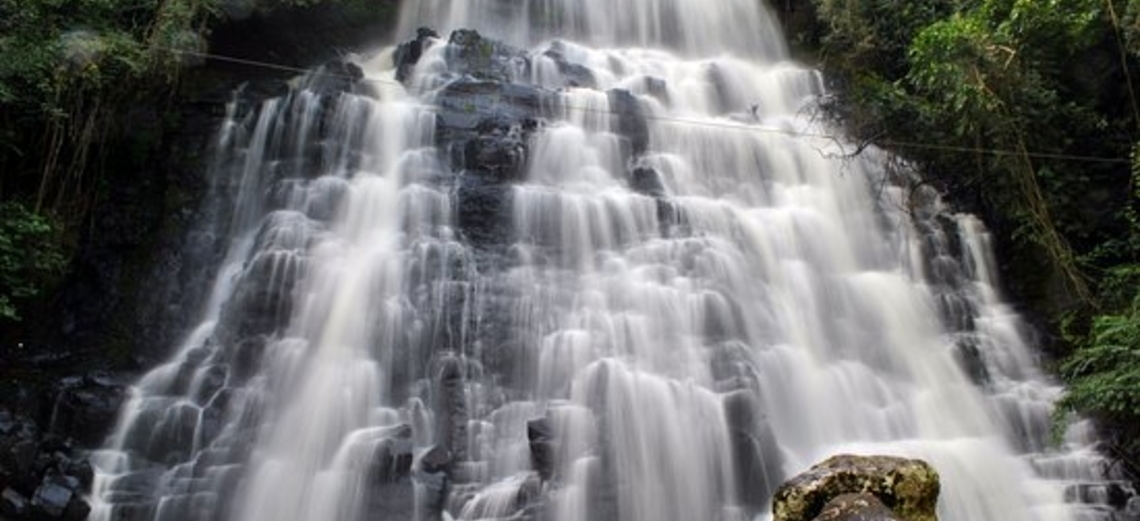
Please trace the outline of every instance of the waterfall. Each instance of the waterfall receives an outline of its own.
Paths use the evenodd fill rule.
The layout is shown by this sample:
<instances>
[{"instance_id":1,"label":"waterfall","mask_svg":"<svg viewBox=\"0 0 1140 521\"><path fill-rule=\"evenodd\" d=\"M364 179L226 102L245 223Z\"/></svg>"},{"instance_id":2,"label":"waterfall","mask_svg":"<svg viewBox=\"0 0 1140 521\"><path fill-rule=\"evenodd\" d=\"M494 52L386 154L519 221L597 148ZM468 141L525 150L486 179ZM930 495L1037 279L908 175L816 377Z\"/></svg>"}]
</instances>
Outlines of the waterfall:
<instances>
[{"instance_id":1,"label":"waterfall","mask_svg":"<svg viewBox=\"0 0 1140 521\"><path fill-rule=\"evenodd\" d=\"M94 519L173 521L514 519L664 521L768 519L770 497L781 482L832 454L849 452L926 458L942 475L942 518L999 521L1113 518L1101 495L1117 476L1104 475L1086 422L1072 426L1059 444L1050 440L1050 413L1061 389L1040 371L1022 319L1001 299L987 231L976 218L952 211L904 162L872 147L859 151L811 110L825 89L819 72L790 61L776 20L757 0L574 0L409 0L402 6L399 35L415 39L359 58L365 78L355 85L335 69L318 69L294 81L288 94L251 104L238 93L217 140L215 168L232 189L229 248L198 325L165 363L139 380L107 445L95 453Z\"/></svg>"}]
</instances>

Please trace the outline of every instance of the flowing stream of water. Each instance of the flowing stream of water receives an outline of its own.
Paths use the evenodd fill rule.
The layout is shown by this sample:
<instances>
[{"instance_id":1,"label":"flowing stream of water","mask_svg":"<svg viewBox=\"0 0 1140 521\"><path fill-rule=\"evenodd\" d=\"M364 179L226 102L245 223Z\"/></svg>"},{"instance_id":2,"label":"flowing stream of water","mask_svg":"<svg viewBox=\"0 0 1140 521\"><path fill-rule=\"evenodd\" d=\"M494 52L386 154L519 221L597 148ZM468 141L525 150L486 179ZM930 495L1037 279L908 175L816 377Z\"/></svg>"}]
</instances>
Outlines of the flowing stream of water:
<instances>
[{"instance_id":1,"label":"flowing stream of water","mask_svg":"<svg viewBox=\"0 0 1140 521\"><path fill-rule=\"evenodd\" d=\"M973 217L952 212L900 162L872 148L858 154L810 110L824 89L820 73L790 61L775 18L753 0L408 0L402 8L400 37L412 38L421 25L437 29L441 38L422 32L415 65L393 66L409 49L390 47L361 60L366 78L347 93L326 85L344 78L321 70L295 81L289 94L252 105L235 100L218 138L214 170L234 199L229 245L201 322L170 359L137 382L113 438L96 454L95 520L355 521L369 519L547 519L559 521L766 520L771 495L781 482L830 455L847 452L914 456L930 461L942 475L941 518L978 521L1112 519L1103 499L1106 479L1085 423L1074 425L1059 445L1049 442L1049 413L1060 390L1041 373L1021 320L999 296L987 230Z\"/></svg>"}]
</instances>

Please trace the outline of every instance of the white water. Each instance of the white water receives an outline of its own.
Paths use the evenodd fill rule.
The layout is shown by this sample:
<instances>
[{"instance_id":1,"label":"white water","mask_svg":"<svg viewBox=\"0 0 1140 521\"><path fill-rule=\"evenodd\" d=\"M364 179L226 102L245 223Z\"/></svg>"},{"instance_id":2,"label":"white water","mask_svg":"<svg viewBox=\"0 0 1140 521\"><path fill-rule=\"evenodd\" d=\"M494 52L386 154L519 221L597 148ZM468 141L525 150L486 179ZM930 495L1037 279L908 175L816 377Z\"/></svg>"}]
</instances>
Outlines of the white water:
<instances>
[{"instance_id":1,"label":"white water","mask_svg":"<svg viewBox=\"0 0 1140 521\"><path fill-rule=\"evenodd\" d=\"M804 109L824 90L818 73L789 61L773 17L754 0L628 0L615 10L611 0L424 0L403 6L401 36L424 24L445 31L469 26L531 51L512 79L550 94L543 124L529 138L524 180L497 188L507 205L499 217L501 249L475 243L462 192L472 176L434 146L439 88L449 83L446 37L428 50L410 79L411 92L395 83L388 48L366 67L373 93L322 98L302 80L291 95L232 113L219 142L219 174L237 186L232 244L201 324L169 362L141 379L107 448L96 455L95 519L334 521L435 518L505 519L520 512L561 521L766 519L768 498L779 483L834 453L902 454L930 460L942 475L941 518L1002 521L1107 518L1096 506L1065 504L1066 484L1103 481L1082 424L1056 449L1048 443L1048 414L1059 391L1039 372L1019 318L1000 299L985 228L970 216L951 213L873 148L847 160L835 130L813 121ZM631 155L609 90L628 90L648 117L648 149ZM407 451L424 460L433 445L452 453L447 477L418 462L409 475L377 479L377 469ZM553 439L553 467L544 481L527 445L528 421L547 420ZM659 175L661 198L631 189L632 168L650 168ZM592 87L568 83L551 52L590 71Z\"/></svg>"}]
</instances>

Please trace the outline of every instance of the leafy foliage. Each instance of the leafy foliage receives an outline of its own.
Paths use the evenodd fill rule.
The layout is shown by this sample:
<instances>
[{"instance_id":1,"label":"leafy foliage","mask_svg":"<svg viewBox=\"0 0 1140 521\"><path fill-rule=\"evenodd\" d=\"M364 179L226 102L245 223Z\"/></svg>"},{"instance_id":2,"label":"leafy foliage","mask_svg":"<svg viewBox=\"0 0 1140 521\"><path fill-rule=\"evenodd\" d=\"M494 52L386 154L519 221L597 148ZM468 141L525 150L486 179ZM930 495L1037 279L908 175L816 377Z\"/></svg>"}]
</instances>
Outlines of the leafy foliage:
<instances>
[{"instance_id":1,"label":"leafy foliage","mask_svg":"<svg viewBox=\"0 0 1140 521\"><path fill-rule=\"evenodd\" d=\"M20 302L37 296L62 272L65 262L58 240L58 228L48 218L30 211L24 205L14 202L0 203L0 319L17 320L21 319L17 306Z\"/></svg>"},{"instance_id":2,"label":"leafy foliage","mask_svg":"<svg viewBox=\"0 0 1140 521\"><path fill-rule=\"evenodd\" d=\"M814 0L827 32L822 41L825 67L834 79L837 95L824 108L857 136L898 153L915 163L956 201L981 214L999 235L1007 282L1017 298L1057 326L1064 322L1060 372L1070 386L1060 410L1094 416L1122 441L1122 458L1140 462L1140 457L1140 357L1140 116L1134 79L1140 76L1140 0L957 0L902 2L887 0Z\"/></svg>"},{"instance_id":3,"label":"leafy foliage","mask_svg":"<svg viewBox=\"0 0 1140 521\"><path fill-rule=\"evenodd\" d=\"M264 12L289 6L303 8L321 4L340 4L352 15L370 13L392 3L367 0L0 0L0 173L0 202L3 206L4 263L0 291L0 317L17 317L16 306L43 290L46 274L58 268L55 255L69 249L50 247L60 236L75 241L81 224L89 221L107 184L103 169L135 166L116 159L112 143L138 143L144 140L157 151L161 137L142 133L133 122L151 123L166 107L186 66L202 62L211 25L223 21L222 4L236 2ZM45 270L37 271L20 259L35 259ZM119 177L129 179L130 173L117 172Z\"/></svg>"},{"instance_id":4,"label":"leafy foliage","mask_svg":"<svg viewBox=\"0 0 1140 521\"><path fill-rule=\"evenodd\" d=\"M1062 407L1110 418L1129 419L1140 418L1140 299L1136 299L1126 313L1098 316L1085 342L1061 367L1061 373L1069 383L1068 391L1061 403Z\"/></svg>"}]
</instances>

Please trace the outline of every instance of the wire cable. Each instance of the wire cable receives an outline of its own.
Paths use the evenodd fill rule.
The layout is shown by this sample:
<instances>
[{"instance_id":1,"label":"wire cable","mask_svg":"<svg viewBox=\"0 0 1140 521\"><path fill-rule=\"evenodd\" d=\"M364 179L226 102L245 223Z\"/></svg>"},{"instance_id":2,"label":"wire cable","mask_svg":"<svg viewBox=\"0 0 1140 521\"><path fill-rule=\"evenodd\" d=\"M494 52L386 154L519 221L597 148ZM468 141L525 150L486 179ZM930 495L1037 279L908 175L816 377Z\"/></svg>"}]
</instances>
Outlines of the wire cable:
<instances>
[{"instance_id":1,"label":"wire cable","mask_svg":"<svg viewBox=\"0 0 1140 521\"><path fill-rule=\"evenodd\" d=\"M1032 158L1103 164L1132 164L1131 159L1043 152L1028 152L893 140L880 140L872 143L878 146L884 147L1004 156L1027 156ZM352 81L397 86L407 89L406 85L400 82L381 78L360 77L332 72L315 72L309 69L281 64L204 52L158 47L150 47L155 50L174 53L192 57L287 72L344 79ZM740 122L705 120L651 114L641 114L645 119L659 122L754 132L764 132L796 137L820 138L841 142L843 136L795 130ZM558 107L566 110L616 116L629 115L624 112L564 104ZM412 92L412 94L424 94L425 92Z\"/></svg>"}]
</instances>

